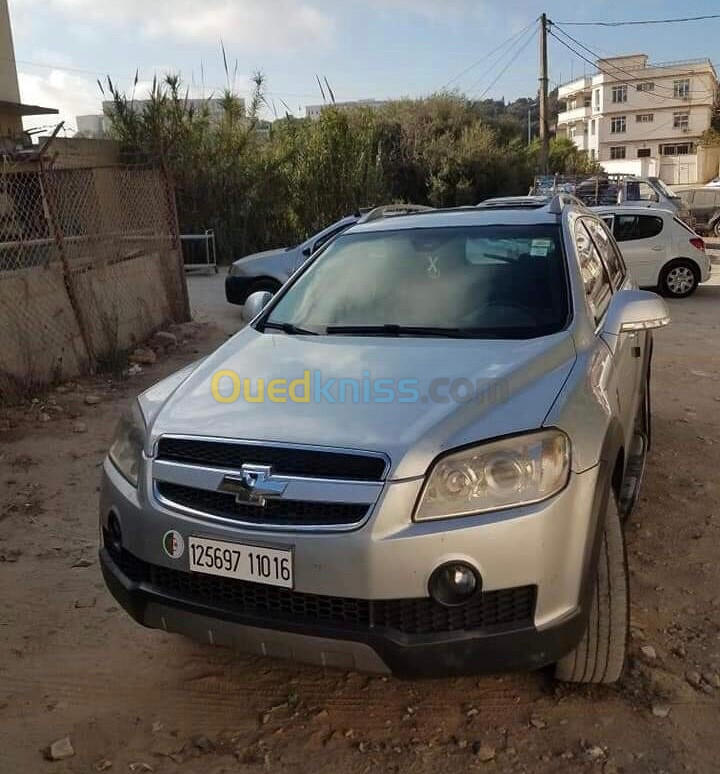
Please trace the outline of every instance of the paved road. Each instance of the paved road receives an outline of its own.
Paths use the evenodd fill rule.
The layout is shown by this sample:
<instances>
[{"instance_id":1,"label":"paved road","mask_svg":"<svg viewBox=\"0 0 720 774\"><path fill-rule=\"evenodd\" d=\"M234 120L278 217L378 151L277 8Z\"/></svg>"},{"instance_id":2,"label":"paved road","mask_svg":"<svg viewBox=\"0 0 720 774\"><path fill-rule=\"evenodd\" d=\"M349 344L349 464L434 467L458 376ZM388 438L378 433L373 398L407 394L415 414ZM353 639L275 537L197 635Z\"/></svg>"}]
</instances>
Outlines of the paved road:
<instances>
[{"instance_id":1,"label":"paved road","mask_svg":"<svg viewBox=\"0 0 720 774\"><path fill-rule=\"evenodd\" d=\"M225 297L224 284L227 270L221 267L218 274L188 274L187 281L193 318L199 321L209 321L214 323L228 334L234 334L243 324L241 313L242 308L227 302Z\"/></svg>"}]
</instances>

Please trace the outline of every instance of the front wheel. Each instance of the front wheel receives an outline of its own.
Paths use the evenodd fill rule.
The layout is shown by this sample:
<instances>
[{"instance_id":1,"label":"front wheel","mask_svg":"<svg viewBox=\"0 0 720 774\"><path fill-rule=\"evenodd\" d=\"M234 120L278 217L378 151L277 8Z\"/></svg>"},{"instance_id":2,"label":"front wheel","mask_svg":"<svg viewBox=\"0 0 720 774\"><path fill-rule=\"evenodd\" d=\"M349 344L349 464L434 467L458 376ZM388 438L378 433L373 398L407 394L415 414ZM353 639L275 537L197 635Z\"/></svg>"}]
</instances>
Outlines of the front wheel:
<instances>
[{"instance_id":1,"label":"front wheel","mask_svg":"<svg viewBox=\"0 0 720 774\"><path fill-rule=\"evenodd\" d=\"M596 574L595 587L587 627L577 647L556 664L555 677L561 681L577 683L614 683L621 676L625 662L629 624L629 602L627 561L623 534L614 491L609 496L603 536Z\"/></svg>"},{"instance_id":2,"label":"front wheel","mask_svg":"<svg viewBox=\"0 0 720 774\"><path fill-rule=\"evenodd\" d=\"M712 232L716 237L720 237L720 219L715 222L715 223L712 228Z\"/></svg>"},{"instance_id":3,"label":"front wheel","mask_svg":"<svg viewBox=\"0 0 720 774\"><path fill-rule=\"evenodd\" d=\"M671 262L663 268L660 277L659 288L663 295L677 298L686 297L690 295L696 290L699 283L699 273L696 267L690 260L680 259Z\"/></svg>"}]
</instances>

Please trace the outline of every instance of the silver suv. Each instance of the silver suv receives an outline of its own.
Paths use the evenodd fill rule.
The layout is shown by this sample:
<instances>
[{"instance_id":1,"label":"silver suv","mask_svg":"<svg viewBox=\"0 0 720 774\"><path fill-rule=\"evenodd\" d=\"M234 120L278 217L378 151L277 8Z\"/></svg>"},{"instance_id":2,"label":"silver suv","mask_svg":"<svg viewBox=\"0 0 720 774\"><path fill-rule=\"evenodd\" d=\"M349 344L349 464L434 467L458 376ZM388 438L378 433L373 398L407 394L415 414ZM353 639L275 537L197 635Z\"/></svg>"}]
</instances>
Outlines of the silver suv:
<instances>
[{"instance_id":1,"label":"silver suv","mask_svg":"<svg viewBox=\"0 0 720 774\"><path fill-rule=\"evenodd\" d=\"M601 219L582 206L555 199L537 208L466 208L380 219L350 228L305 264L274 298L263 292L247 300L251 323L201 363L189 366L143 393L122 420L104 466L100 511L102 572L112 593L137 622L255 653L362 671L440 675L555 665L557 678L575 682L613 682L623 670L628 622L628 588L622 522L636 500L650 439L651 330L669 322L667 304L655 294L635 289L613 237Z\"/></svg>"}]
</instances>

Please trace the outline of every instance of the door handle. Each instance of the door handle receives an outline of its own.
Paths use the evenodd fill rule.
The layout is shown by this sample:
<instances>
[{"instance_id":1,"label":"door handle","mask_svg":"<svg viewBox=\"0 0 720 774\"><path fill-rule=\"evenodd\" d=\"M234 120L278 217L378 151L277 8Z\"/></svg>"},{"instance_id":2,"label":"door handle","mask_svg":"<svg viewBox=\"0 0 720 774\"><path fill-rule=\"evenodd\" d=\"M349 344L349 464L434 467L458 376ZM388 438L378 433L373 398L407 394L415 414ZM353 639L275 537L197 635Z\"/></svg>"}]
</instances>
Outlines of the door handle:
<instances>
[{"instance_id":1,"label":"door handle","mask_svg":"<svg viewBox=\"0 0 720 774\"><path fill-rule=\"evenodd\" d=\"M664 247L662 246L653 246L651 249L654 251L660 251L664 249Z\"/></svg>"}]
</instances>

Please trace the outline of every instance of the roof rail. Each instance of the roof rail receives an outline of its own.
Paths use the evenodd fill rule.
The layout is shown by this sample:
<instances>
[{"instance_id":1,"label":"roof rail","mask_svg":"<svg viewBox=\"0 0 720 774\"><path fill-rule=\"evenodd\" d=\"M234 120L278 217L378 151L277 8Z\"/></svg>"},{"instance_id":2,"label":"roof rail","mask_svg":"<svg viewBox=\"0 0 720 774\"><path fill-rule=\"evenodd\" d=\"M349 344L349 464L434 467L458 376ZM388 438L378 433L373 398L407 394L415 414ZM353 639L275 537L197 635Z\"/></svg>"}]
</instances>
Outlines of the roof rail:
<instances>
[{"instance_id":1,"label":"roof rail","mask_svg":"<svg viewBox=\"0 0 720 774\"><path fill-rule=\"evenodd\" d=\"M577 197L568 193L562 192L554 195L548 205L548 213L558 215L562 213L563 209L566 205L572 205L585 208L585 204Z\"/></svg>"},{"instance_id":2,"label":"roof rail","mask_svg":"<svg viewBox=\"0 0 720 774\"><path fill-rule=\"evenodd\" d=\"M365 223L381 219L387 217L402 215L415 214L428 211L435 209L429 206L410 204L404 204L400 203L380 206L374 208L362 216L362 222Z\"/></svg>"}]
</instances>

